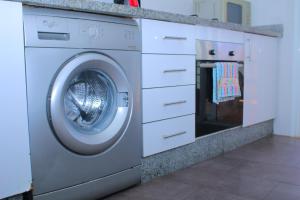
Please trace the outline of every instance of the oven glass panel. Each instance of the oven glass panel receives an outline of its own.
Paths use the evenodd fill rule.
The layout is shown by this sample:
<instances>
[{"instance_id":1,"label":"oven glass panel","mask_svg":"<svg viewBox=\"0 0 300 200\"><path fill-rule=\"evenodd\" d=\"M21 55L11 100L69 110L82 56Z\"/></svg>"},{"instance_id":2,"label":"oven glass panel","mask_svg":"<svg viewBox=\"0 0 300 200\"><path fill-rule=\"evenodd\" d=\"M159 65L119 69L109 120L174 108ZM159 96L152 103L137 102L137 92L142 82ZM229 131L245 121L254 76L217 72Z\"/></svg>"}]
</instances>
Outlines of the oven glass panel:
<instances>
[{"instance_id":1,"label":"oven glass panel","mask_svg":"<svg viewBox=\"0 0 300 200\"><path fill-rule=\"evenodd\" d=\"M219 131L224 130L242 125L243 119L243 105L244 83L244 70L241 66L239 69L239 82L241 90L241 97L235 99L230 101L223 102L217 105L218 104L213 103L212 98L213 85L212 70L211 68L200 68L200 64L198 62L197 67L197 71L196 78L197 82L196 93L196 137L204 136L205 135Z\"/></svg>"},{"instance_id":2,"label":"oven glass panel","mask_svg":"<svg viewBox=\"0 0 300 200\"><path fill-rule=\"evenodd\" d=\"M242 5L237 4L229 2L228 4L227 2L227 21L232 23L241 24L242 24L242 17L243 19L242 12Z\"/></svg>"}]
</instances>

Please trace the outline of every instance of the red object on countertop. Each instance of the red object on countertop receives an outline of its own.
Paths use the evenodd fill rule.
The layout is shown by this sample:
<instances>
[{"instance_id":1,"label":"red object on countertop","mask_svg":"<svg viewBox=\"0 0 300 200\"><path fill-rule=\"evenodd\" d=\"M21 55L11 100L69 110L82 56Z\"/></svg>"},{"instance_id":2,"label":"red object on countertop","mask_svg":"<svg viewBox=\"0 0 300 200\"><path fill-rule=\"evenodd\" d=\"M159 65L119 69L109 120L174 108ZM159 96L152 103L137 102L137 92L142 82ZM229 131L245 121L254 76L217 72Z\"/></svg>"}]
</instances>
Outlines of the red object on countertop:
<instances>
[{"instance_id":1,"label":"red object on countertop","mask_svg":"<svg viewBox=\"0 0 300 200\"><path fill-rule=\"evenodd\" d=\"M139 4L138 0L129 0L129 5L132 7L139 7Z\"/></svg>"}]
</instances>

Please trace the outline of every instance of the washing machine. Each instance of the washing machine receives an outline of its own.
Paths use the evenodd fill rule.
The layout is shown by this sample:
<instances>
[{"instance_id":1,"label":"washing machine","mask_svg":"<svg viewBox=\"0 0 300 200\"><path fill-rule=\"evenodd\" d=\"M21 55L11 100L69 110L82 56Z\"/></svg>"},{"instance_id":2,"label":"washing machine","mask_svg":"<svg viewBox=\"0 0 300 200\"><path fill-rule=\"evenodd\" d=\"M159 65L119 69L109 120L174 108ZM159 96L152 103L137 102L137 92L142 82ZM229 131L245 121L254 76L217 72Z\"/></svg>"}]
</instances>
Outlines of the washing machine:
<instances>
[{"instance_id":1,"label":"washing machine","mask_svg":"<svg viewBox=\"0 0 300 200\"><path fill-rule=\"evenodd\" d=\"M121 18L42 8L24 7L25 52L29 126L33 183L33 193L34 199L43 200L80 200L97 199L140 182L141 148L141 60L139 28L133 19Z\"/></svg>"}]
</instances>

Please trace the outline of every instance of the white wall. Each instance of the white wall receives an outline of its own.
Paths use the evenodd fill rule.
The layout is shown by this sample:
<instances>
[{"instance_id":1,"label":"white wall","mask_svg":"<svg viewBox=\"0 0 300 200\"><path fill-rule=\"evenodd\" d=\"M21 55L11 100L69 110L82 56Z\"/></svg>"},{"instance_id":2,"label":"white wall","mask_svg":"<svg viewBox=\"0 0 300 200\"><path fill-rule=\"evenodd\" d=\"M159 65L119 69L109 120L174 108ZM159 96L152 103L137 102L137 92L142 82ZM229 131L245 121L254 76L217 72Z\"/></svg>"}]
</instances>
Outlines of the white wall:
<instances>
[{"instance_id":1,"label":"white wall","mask_svg":"<svg viewBox=\"0 0 300 200\"><path fill-rule=\"evenodd\" d=\"M144 8L169 12L187 15L192 15L193 13L193 0L141 0L141 7Z\"/></svg>"},{"instance_id":2,"label":"white wall","mask_svg":"<svg viewBox=\"0 0 300 200\"><path fill-rule=\"evenodd\" d=\"M299 22L299 0L250 0L252 4L252 24L255 25L284 24L284 37L281 39L279 47L280 49L278 85L277 84L278 90L277 117L275 120L274 128L275 134L295 136L299 134L296 125L300 123L300 117L298 112L299 108L296 107L299 102L300 95L297 95L299 89L296 85L300 85L297 81L297 74L299 74L299 70L296 65L300 63L297 57L299 53L298 49L295 45L298 38L296 31L298 26L298 32L300 27ZM295 102L298 97L298 103Z\"/></svg>"},{"instance_id":3,"label":"white wall","mask_svg":"<svg viewBox=\"0 0 300 200\"><path fill-rule=\"evenodd\" d=\"M292 120L291 135L294 136L300 137L300 88L299 90L300 82L300 77L299 79L300 71L300 20L300 2L299 0L295 0L294 7L294 27L295 29L294 34L293 47L294 57L293 70L292 75L293 73L292 81L293 79L292 86Z\"/></svg>"}]
</instances>

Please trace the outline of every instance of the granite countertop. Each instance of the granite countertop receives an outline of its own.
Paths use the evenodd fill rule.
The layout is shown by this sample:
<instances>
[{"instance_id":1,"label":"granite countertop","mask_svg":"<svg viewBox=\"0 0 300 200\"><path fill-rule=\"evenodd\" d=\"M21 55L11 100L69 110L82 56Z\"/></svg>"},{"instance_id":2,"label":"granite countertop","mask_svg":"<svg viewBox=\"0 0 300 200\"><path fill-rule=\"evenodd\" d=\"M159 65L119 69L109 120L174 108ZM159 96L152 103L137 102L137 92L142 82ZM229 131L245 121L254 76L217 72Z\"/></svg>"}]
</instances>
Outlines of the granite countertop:
<instances>
[{"instance_id":1,"label":"granite countertop","mask_svg":"<svg viewBox=\"0 0 300 200\"><path fill-rule=\"evenodd\" d=\"M243 32L269 36L274 37L283 37L283 25L275 25L255 27L243 26L236 24L219 22L200 18L198 17L171 13L140 8L132 8L128 6L100 2L99 0L9 0L14 1L21 2L25 5L68 10L85 12L101 14L135 18L151 19L165 21L187 24L214 27Z\"/></svg>"}]
</instances>

